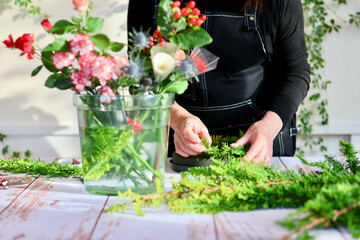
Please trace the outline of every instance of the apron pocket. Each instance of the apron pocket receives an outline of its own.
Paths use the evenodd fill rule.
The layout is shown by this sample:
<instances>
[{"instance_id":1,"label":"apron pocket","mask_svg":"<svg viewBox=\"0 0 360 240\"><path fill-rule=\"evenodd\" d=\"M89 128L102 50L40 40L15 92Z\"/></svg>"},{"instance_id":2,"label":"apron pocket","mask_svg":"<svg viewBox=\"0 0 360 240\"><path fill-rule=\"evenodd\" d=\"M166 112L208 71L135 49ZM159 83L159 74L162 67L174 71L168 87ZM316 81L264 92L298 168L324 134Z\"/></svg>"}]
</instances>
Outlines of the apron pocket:
<instances>
[{"instance_id":1,"label":"apron pocket","mask_svg":"<svg viewBox=\"0 0 360 240\"><path fill-rule=\"evenodd\" d=\"M220 106L204 107L184 106L189 112L196 116L200 118L207 128L208 128L209 132L217 130L220 130L236 128L240 128L243 126L248 126L262 118L264 113L250 100L238 103Z\"/></svg>"}]
</instances>

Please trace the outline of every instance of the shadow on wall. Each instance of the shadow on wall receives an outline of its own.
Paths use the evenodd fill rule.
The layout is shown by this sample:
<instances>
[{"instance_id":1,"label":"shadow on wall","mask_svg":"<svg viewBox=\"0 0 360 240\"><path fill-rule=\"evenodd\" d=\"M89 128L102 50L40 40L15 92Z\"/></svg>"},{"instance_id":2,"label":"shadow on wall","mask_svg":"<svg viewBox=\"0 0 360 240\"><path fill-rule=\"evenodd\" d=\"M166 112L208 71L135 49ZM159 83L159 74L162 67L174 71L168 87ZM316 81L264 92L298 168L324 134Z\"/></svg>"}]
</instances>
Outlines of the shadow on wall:
<instances>
[{"instance_id":1,"label":"shadow on wall","mask_svg":"<svg viewBox=\"0 0 360 240\"><path fill-rule=\"evenodd\" d=\"M17 151L24 152L28 150L36 154L37 149L43 149L50 153L56 153L56 149L47 141L45 137L65 128L64 126L59 126L56 117L50 114L45 113L43 110L32 106L28 108L21 108L18 104L26 101L26 96L17 95L14 99L9 98L0 99L0 133L4 134L8 137L5 138L3 143L0 143L0 155L2 155L2 149L7 145L9 145L9 153L4 156L11 156L13 151ZM46 125L42 125L42 123L46 123Z\"/></svg>"},{"instance_id":2,"label":"shadow on wall","mask_svg":"<svg viewBox=\"0 0 360 240\"><path fill-rule=\"evenodd\" d=\"M107 9L105 9L99 12L99 13L101 16L112 17L115 15L117 16L122 15L126 15L127 13L128 5L128 1L123 1L114 1L110 2L107 6ZM125 21L125 24L118 24L118 28L119 32L115 34L117 35L115 36L120 36L120 34L127 31L127 25Z\"/></svg>"}]
</instances>

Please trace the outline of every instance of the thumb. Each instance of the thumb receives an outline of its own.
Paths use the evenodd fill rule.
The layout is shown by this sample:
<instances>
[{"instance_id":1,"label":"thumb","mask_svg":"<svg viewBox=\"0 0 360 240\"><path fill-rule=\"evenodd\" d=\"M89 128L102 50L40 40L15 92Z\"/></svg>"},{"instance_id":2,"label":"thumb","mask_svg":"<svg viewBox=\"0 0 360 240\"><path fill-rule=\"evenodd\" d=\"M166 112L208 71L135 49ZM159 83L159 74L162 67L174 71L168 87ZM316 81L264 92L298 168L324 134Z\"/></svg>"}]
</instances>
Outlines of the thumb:
<instances>
[{"instance_id":1,"label":"thumb","mask_svg":"<svg viewBox=\"0 0 360 240\"><path fill-rule=\"evenodd\" d=\"M207 129L205 128L200 128L199 134L200 138L205 138L209 143L211 147L212 141L210 135Z\"/></svg>"},{"instance_id":2,"label":"thumb","mask_svg":"<svg viewBox=\"0 0 360 240\"><path fill-rule=\"evenodd\" d=\"M239 139L234 143L230 145L230 146L235 148L240 146L244 146L246 144L250 142L250 136L249 134L245 134L244 136Z\"/></svg>"}]
</instances>

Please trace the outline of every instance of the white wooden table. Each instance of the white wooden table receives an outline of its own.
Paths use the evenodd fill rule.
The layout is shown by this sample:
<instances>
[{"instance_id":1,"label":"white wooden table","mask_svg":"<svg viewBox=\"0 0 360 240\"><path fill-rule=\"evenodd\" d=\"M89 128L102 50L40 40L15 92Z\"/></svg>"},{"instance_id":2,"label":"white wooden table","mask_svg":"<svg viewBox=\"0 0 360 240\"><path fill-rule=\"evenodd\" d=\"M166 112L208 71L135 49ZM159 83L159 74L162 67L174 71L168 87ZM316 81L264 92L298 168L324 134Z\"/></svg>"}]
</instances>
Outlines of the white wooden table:
<instances>
[{"instance_id":1,"label":"white wooden table","mask_svg":"<svg viewBox=\"0 0 360 240\"><path fill-rule=\"evenodd\" d=\"M131 208L127 209L125 213L115 213L111 214L103 213L105 209L114 203L116 196L108 196L96 195L86 192L84 185L77 179L56 179L30 178L24 179L25 175L10 175L5 177L11 181L23 181L23 184L10 186L5 190L0 190L0 240L17 239L42 239L46 240L53 239L121 239L128 240L135 239L160 240L165 239L180 240L205 240L272 239L285 235L288 231L284 228L276 224L276 221L284 219L286 215L295 210L289 209L261 210L246 212L223 212L215 214L180 214L172 213L163 206L159 209L151 208L145 208L146 215L142 217L137 215ZM353 239L346 229L328 229L324 230L313 230L309 233L319 239L329 240L338 239ZM300 168L306 171L311 170L307 167L303 166L297 158L281 157L274 157L271 162L281 169L290 168ZM166 185L170 184L169 177L179 178L179 174L175 173L168 166ZM320 160L315 158L307 160Z\"/></svg>"}]
</instances>

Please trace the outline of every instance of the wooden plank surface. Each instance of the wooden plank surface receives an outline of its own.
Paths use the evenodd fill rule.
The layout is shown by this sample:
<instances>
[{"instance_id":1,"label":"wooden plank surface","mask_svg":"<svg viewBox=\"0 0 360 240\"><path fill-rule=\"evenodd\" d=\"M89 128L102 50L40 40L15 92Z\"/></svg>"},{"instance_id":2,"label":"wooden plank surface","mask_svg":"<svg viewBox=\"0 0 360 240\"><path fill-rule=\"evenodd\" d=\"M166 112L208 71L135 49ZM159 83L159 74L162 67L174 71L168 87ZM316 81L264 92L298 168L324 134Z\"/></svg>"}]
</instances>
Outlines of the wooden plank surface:
<instances>
[{"instance_id":1,"label":"wooden plank surface","mask_svg":"<svg viewBox=\"0 0 360 240\"><path fill-rule=\"evenodd\" d=\"M89 239L91 233L108 197L106 196L95 195L86 193L83 186L80 182L74 184L73 180L62 180L58 183L59 180L45 181L42 179L37 179L14 200L0 215L0 225L1 223L0 239ZM66 185L73 186L72 190L67 191Z\"/></svg>"},{"instance_id":2,"label":"wooden plank surface","mask_svg":"<svg viewBox=\"0 0 360 240\"><path fill-rule=\"evenodd\" d=\"M202 239L217 240L213 217L211 214L178 214L170 212L164 205L157 209L153 207L145 208L146 216L139 216L130 208L126 209L125 213L117 212L119 213L105 214L107 213L102 214L92 237L92 239L124 239L131 240L148 239L165 240L169 239L176 240L181 240L185 239L190 240L204 240ZM109 207L114 203L115 197L110 197L106 207Z\"/></svg>"},{"instance_id":3,"label":"wooden plank surface","mask_svg":"<svg viewBox=\"0 0 360 240\"><path fill-rule=\"evenodd\" d=\"M283 236L288 231L275 223L294 210L288 209L262 210L247 212L223 212L216 214L178 214L170 212L163 204L158 210L152 207L145 208L146 216L138 216L130 207L123 213L106 214L102 211L114 203L116 196L111 197L91 194L86 191L83 184L78 179L60 179L54 178L49 181L39 178L28 178L24 179L25 175L8 175L7 178L17 182L23 180L22 184L10 186L5 190L0 190L0 222L1 226L0 239L133 239L195 239L208 239L212 240L231 239L271 239ZM313 230L309 232L318 239L353 239L346 229ZM312 170L304 167L298 158L274 157L271 165L281 170L295 168L305 171ZM171 170L168 165L164 188L171 189L171 176L175 181L180 179L180 175ZM307 159L314 162L320 158Z\"/></svg>"},{"instance_id":4,"label":"wooden plank surface","mask_svg":"<svg viewBox=\"0 0 360 240\"><path fill-rule=\"evenodd\" d=\"M16 183L16 185L10 185L5 188L6 187L0 187L0 215L8 206L18 196L31 184L35 181L35 177L30 177L25 174L10 174L2 172L1 173L0 177L7 179L10 183L11 184Z\"/></svg>"}]
</instances>

